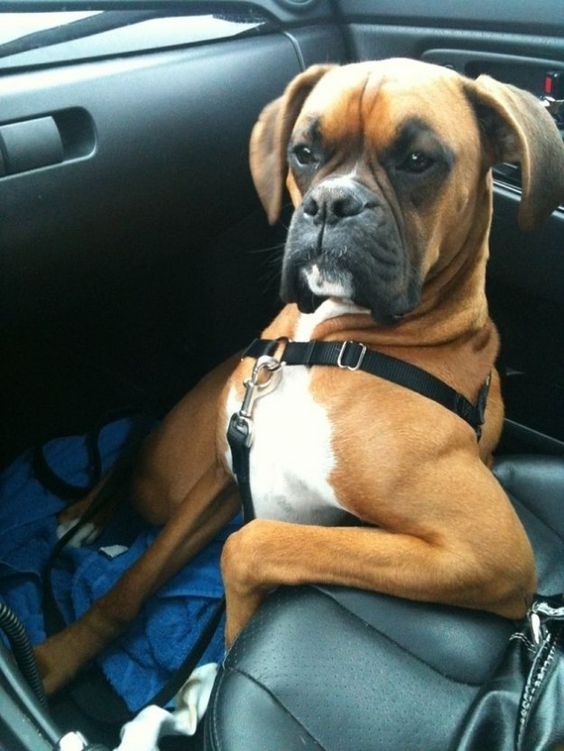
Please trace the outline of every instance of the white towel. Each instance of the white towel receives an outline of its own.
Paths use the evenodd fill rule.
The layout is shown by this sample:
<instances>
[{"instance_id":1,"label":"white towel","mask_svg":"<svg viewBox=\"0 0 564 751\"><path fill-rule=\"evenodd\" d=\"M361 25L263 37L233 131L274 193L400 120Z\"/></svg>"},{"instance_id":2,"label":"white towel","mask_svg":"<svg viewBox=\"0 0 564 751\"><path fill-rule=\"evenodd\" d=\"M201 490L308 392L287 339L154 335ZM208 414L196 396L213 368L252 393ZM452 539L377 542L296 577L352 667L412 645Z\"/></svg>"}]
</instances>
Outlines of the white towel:
<instances>
[{"instance_id":1,"label":"white towel","mask_svg":"<svg viewBox=\"0 0 564 751\"><path fill-rule=\"evenodd\" d=\"M208 706L218 667L217 663L210 663L195 669L175 697L176 709L171 713L155 705L151 705L145 708L131 721L124 725L121 731L121 744L113 751L158 751L158 742L160 738L169 735L193 735Z\"/></svg>"}]
</instances>

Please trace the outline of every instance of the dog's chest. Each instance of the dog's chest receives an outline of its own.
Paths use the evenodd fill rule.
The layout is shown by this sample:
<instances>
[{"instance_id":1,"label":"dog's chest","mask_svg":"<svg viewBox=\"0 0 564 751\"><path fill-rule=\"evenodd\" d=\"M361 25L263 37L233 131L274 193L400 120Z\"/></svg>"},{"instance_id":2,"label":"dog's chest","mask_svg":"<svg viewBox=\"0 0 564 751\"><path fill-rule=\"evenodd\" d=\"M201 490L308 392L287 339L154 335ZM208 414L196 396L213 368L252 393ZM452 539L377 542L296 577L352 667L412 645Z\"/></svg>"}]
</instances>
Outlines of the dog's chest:
<instances>
[{"instance_id":1,"label":"dog's chest","mask_svg":"<svg viewBox=\"0 0 564 751\"><path fill-rule=\"evenodd\" d=\"M255 517L315 524L338 524L346 516L328 479L336 462L331 446L332 434L331 425L325 410L314 398L310 390L310 372L305 366L288 366L283 369L280 381L275 390L257 400L253 413L254 439L250 454L250 475ZM240 408L240 401L233 386L227 398L227 419ZM231 458L228 450L227 463L231 469Z\"/></svg>"}]
</instances>

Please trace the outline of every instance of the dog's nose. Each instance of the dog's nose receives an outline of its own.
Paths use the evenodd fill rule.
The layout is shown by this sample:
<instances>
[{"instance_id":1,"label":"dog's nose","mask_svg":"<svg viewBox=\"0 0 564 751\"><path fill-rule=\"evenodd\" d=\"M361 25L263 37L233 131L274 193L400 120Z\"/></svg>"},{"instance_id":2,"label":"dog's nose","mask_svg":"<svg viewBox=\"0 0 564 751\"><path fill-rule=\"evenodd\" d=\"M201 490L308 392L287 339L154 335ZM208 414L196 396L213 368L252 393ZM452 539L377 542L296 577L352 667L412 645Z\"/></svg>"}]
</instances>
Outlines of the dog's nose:
<instances>
[{"instance_id":1,"label":"dog's nose","mask_svg":"<svg viewBox=\"0 0 564 751\"><path fill-rule=\"evenodd\" d=\"M336 184L328 185L320 184L305 199L303 205L303 213L312 218L315 225L325 223L331 225L336 224L344 218L351 217L359 214L366 208L367 204L358 193L353 186L345 186Z\"/></svg>"}]
</instances>

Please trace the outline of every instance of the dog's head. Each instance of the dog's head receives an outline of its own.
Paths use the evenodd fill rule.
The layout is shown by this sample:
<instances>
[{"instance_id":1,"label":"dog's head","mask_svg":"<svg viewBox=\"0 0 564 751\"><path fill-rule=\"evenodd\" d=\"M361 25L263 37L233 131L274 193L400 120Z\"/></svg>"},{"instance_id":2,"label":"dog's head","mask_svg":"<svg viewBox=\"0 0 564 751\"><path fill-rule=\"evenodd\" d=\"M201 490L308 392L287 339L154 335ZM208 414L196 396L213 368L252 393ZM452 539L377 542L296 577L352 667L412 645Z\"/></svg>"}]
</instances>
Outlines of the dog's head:
<instances>
[{"instance_id":1,"label":"dog's head","mask_svg":"<svg viewBox=\"0 0 564 751\"><path fill-rule=\"evenodd\" d=\"M252 133L250 159L255 186L272 224L279 218L285 181L295 208L288 236L282 271L281 295L285 302L296 302L302 312L312 312L324 297L341 297L370 310L375 321L386 324L394 323L417 307L425 281L446 268L464 248L484 247L491 215L491 165L501 161L522 163L523 193L519 215L520 225L528 230L544 219L564 198L564 146L551 118L532 95L482 75L475 82L445 68L409 60L397 59L343 66L316 65L294 78L281 97L265 107Z\"/></svg>"}]
</instances>

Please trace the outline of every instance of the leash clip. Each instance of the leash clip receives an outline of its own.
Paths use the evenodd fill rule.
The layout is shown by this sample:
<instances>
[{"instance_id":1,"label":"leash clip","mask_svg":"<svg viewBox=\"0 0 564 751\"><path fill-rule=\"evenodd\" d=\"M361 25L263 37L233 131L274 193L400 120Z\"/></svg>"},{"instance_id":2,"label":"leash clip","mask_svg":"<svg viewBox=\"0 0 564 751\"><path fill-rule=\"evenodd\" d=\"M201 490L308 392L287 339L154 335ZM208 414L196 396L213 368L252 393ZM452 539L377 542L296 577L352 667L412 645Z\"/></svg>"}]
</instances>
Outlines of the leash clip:
<instances>
[{"instance_id":1,"label":"leash clip","mask_svg":"<svg viewBox=\"0 0 564 751\"><path fill-rule=\"evenodd\" d=\"M272 356L265 355L258 358L252 370L251 377L244 380L245 392L241 406L238 412L234 415L236 428L240 434L244 436L244 443L247 448L251 448L254 438L254 423L252 417L256 400L276 389L280 381L283 363L279 360Z\"/></svg>"},{"instance_id":2,"label":"leash clip","mask_svg":"<svg viewBox=\"0 0 564 751\"><path fill-rule=\"evenodd\" d=\"M250 419L254 410L254 406L257 399L271 392L277 387L280 380L282 363L274 357L268 356L260 356L256 362L252 371L251 377L244 380L245 393L241 407L238 413L240 417Z\"/></svg>"}]
</instances>

